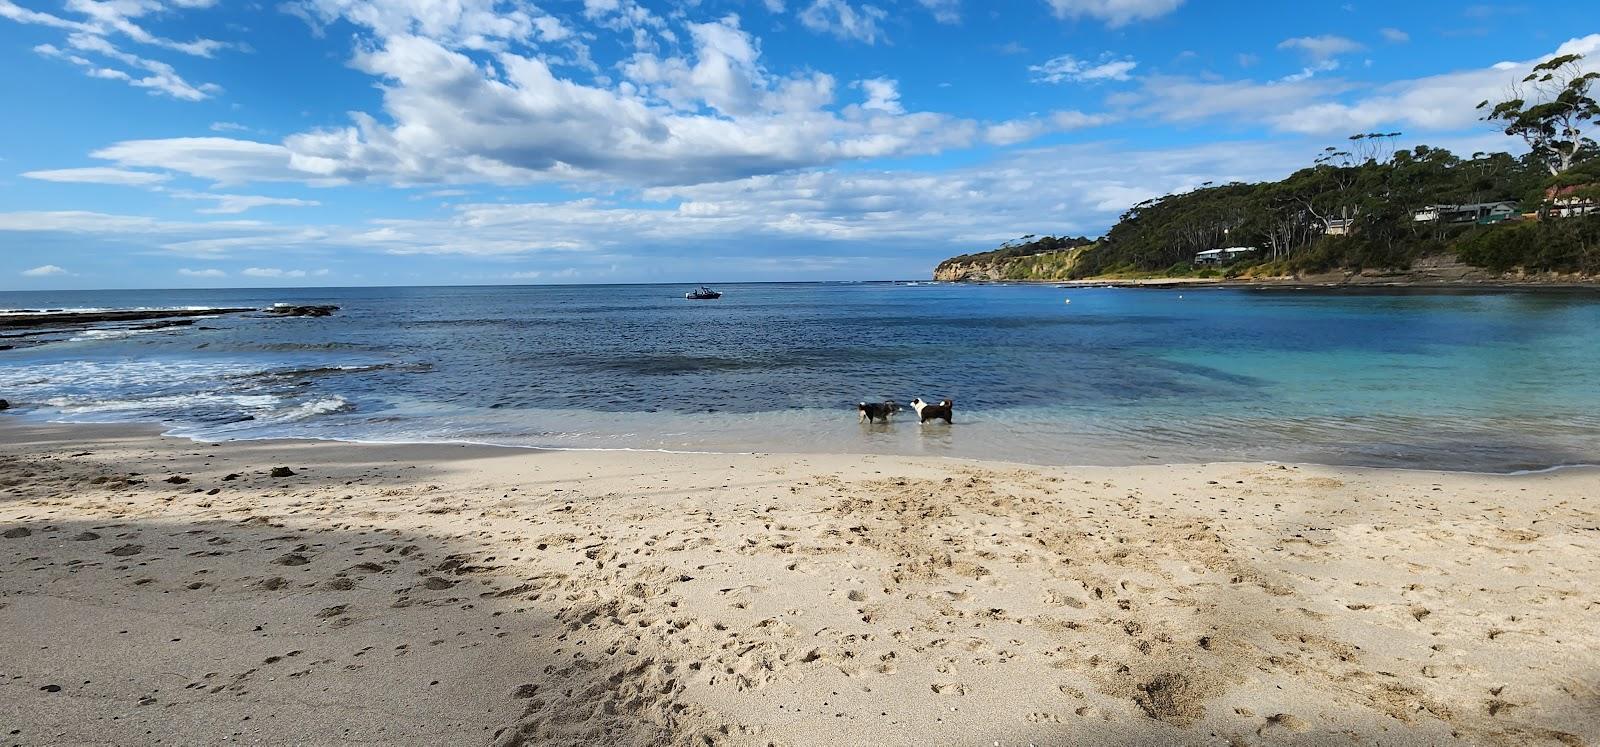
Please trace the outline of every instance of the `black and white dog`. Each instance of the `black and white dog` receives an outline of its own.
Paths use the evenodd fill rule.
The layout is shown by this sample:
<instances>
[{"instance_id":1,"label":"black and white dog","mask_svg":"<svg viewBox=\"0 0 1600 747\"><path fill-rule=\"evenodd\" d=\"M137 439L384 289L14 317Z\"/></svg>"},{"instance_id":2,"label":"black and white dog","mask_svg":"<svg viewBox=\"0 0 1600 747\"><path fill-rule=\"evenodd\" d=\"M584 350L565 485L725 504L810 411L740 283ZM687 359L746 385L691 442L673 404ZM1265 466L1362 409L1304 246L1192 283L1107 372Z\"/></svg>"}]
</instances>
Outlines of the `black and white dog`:
<instances>
[{"instance_id":1,"label":"black and white dog","mask_svg":"<svg viewBox=\"0 0 1600 747\"><path fill-rule=\"evenodd\" d=\"M926 423L935 420L942 419L948 424L953 424L953 401L948 399L943 400L937 404L930 404L918 398L912 400L910 404L917 412L921 423Z\"/></svg>"},{"instance_id":2,"label":"black and white dog","mask_svg":"<svg viewBox=\"0 0 1600 747\"><path fill-rule=\"evenodd\" d=\"M887 423L891 415L901 410L900 406L891 400L880 403L869 403L863 402L858 405L859 422L880 422Z\"/></svg>"}]
</instances>

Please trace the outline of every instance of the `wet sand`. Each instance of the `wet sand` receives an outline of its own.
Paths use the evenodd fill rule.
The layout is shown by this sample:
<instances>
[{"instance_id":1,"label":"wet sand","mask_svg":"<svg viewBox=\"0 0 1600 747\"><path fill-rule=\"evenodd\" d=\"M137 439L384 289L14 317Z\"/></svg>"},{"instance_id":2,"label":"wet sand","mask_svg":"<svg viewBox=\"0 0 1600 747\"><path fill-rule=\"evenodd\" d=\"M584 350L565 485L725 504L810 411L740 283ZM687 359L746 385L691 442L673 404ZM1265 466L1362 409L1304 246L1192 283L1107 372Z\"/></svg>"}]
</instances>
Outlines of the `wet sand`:
<instances>
[{"instance_id":1,"label":"wet sand","mask_svg":"<svg viewBox=\"0 0 1600 747\"><path fill-rule=\"evenodd\" d=\"M321 744L352 741L421 744L1600 744L1600 473L1587 469L1509 477L1263 464L1060 469L965 461L874 456L730 455L534 451L454 446L374 446L296 441L205 444L160 437L148 427L0 424L0 730L4 744Z\"/></svg>"}]
</instances>

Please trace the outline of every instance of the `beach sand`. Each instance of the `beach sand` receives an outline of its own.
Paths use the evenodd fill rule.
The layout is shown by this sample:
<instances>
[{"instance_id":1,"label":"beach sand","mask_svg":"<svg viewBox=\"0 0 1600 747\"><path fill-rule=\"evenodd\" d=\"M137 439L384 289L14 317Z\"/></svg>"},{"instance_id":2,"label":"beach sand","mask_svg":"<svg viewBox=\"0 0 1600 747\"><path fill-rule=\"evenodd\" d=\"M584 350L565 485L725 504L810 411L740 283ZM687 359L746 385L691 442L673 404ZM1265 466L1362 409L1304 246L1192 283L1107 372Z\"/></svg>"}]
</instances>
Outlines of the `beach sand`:
<instances>
[{"instance_id":1,"label":"beach sand","mask_svg":"<svg viewBox=\"0 0 1600 747\"><path fill-rule=\"evenodd\" d=\"M1068 469L900 457L555 452L452 446L379 446L295 441L200 444L126 426L48 426L11 422L0 424L0 733L3 744L321 744L352 741L425 744L1559 744L1600 743L1600 473L1586 469L1507 477L1261 464Z\"/></svg>"}]
</instances>

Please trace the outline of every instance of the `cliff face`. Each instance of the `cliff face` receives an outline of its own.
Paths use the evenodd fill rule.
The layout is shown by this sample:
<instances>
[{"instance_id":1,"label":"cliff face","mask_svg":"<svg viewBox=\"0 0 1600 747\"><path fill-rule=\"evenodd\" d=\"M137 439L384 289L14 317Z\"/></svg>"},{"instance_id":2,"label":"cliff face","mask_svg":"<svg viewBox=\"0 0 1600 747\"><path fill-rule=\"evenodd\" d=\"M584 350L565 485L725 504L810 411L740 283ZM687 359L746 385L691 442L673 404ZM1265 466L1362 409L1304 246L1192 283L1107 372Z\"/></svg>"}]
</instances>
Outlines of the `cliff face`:
<instances>
[{"instance_id":1,"label":"cliff face","mask_svg":"<svg viewBox=\"0 0 1600 747\"><path fill-rule=\"evenodd\" d=\"M1064 280L1069 278L1072 269L1088 247L1080 247L1063 251L1046 252L1024 256L1011 256L971 255L944 261L935 268L934 279L940 281L958 282L963 281L1042 280Z\"/></svg>"}]
</instances>

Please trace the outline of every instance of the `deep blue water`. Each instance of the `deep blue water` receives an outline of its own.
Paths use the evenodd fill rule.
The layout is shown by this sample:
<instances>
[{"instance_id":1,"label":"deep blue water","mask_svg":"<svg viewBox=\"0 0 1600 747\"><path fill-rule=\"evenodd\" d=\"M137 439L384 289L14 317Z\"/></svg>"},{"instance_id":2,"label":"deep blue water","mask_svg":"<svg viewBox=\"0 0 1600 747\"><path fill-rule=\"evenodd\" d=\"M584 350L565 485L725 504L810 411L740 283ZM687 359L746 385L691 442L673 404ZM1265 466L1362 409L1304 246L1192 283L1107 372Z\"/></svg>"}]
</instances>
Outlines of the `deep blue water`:
<instances>
[{"instance_id":1,"label":"deep blue water","mask_svg":"<svg viewBox=\"0 0 1600 747\"><path fill-rule=\"evenodd\" d=\"M37 347L0 352L0 391L26 418L163 421L177 434L206 439L294 436L381 441L465 441L545 447L941 454L1048 463L1135 463L1235 459L1267 459L1498 471L1600 461L1600 293L1088 289L871 283L731 285L719 302L688 302L679 286L492 287L0 293L0 308L89 307L266 306L276 302L339 304L342 312L326 319L227 316L169 330L77 332ZM957 425L920 427L907 416L886 427L857 424L856 401L954 398Z\"/></svg>"}]
</instances>

